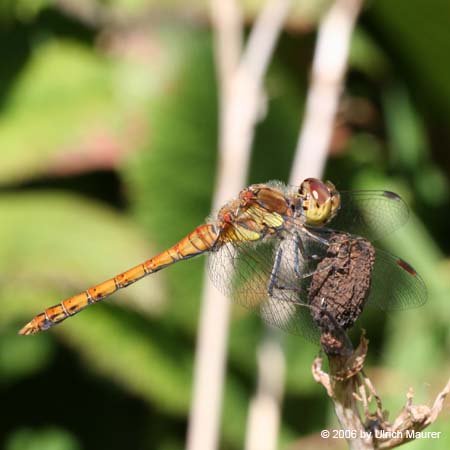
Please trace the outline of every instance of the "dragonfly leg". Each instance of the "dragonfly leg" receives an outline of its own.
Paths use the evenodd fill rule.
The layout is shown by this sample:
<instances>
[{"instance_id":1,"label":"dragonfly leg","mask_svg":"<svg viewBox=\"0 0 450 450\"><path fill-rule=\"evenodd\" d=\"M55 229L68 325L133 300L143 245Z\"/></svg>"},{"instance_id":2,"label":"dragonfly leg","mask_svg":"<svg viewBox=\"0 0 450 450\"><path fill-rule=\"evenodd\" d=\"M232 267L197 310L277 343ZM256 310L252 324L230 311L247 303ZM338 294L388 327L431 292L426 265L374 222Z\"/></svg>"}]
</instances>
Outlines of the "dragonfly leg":
<instances>
[{"instance_id":1,"label":"dragonfly leg","mask_svg":"<svg viewBox=\"0 0 450 450\"><path fill-rule=\"evenodd\" d=\"M294 271L297 277L297 278L301 278L300 265L300 254L305 256L305 250L300 235L296 232L294 236L295 250Z\"/></svg>"},{"instance_id":2,"label":"dragonfly leg","mask_svg":"<svg viewBox=\"0 0 450 450\"><path fill-rule=\"evenodd\" d=\"M298 288L295 286L290 286L277 283L278 276L278 272L279 272L283 254L283 250L280 244L277 250L275 255L274 262L270 276L270 279L268 289L268 296L272 298L274 289L295 292L302 292L302 289ZM300 265L300 256L299 252L302 252L303 246L300 236L296 233L294 240L295 244L294 271L297 278L301 278Z\"/></svg>"},{"instance_id":3,"label":"dragonfly leg","mask_svg":"<svg viewBox=\"0 0 450 450\"><path fill-rule=\"evenodd\" d=\"M302 231L313 240L327 246L329 245L329 240L316 234L315 234L305 227L303 227Z\"/></svg>"},{"instance_id":4,"label":"dragonfly leg","mask_svg":"<svg viewBox=\"0 0 450 450\"><path fill-rule=\"evenodd\" d=\"M308 270L304 270L302 274L300 267L300 255L303 261L318 261L322 258L319 255L315 254L310 255L306 255L306 251L301 237L298 232L295 232L294 235L295 251L294 266L294 272L297 278L306 278L310 276L317 271L315 268ZM316 239L321 239L320 237Z\"/></svg>"},{"instance_id":5,"label":"dragonfly leg","mask_svg":"<svg viewBox=\"0 0 450 450\"><path fill-rule=\"evenodd\" d=\"M271 271L269 284L268 289L268 296L272 298L274 286L275 287L277 287L276 282L277 273L278 273L280 266L283 251L280 245L276 252L274 264Z\"/></svg>"},{"instance_id":6,"label":"dragonfly leg","mask_svg":"<svg viewBox=\"0 0 450 450\"><path fill-rule=\"evenodd\" d=\"M296 280L306 278L314 274L318 270L315 268L302 272L301 267L301 261L309 260L313 260L315 261L321 258L317 255L312 255L304 256L306 252L300 235L298 233L294 233L294 239L293 239L295 248L293 249L294 253L294 271ZM304 288L299 288L294 285L286 285L277 283L278 277L283 255L283 249L281 244L277 249L275 254L274 263L271 271L267 293L269 297L272 297L274 289L284 290L294 292L303 292ZM325 268L321 270L327 270Z\"/></svg>"}]
</instances>

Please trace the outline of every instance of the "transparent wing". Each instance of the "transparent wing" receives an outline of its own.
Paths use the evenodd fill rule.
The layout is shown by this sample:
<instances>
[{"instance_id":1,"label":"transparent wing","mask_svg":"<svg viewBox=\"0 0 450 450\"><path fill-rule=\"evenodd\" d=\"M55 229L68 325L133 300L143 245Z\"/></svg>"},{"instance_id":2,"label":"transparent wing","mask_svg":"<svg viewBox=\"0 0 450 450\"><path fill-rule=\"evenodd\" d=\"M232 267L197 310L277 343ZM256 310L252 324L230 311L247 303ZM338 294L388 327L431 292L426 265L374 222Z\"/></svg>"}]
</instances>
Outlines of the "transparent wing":
<instances>
[{"instance_id":1,"label":"transparent wing","mask_svg":"<svg viewBox=\"0 0 450 450\"><path fill-rule=\"evenodd\" d=\"M336 216L327 226L332 229L345 232L372 240L376 240L388 235L406 223L409 216L409 209L405 202L397 194L387 191L366 190L368 191L344 191L340 192L341 198L341 206Z\"/></svg>"},{"instance_id":2,"label":"transparent wing","mask_svg":"<svg viewBox=\"0 0 450 450\"><path fill-rule=\"evenodd\" d=\"M221 292L237 301L241 305L248 308L256 308L262 303L267 295L271 271L274 258L275 240L262 243L232 242L227 242L216 251L209 254L208 261L208 265L209 275L213 283Z\"/></svg>"},{"instance_id":3,"label":"transparent wing","mask_svg":"<svg viewBox=\"0 0 450 450\"><path fill-rule=\"evenodd\" d=\"M208 264L209 274L213 283L219 290L239 304L247 308L255 309L268 324L279 328L287 332L301 335L311 341L318 342L320 332L312 320L307 303L307 294L311 276L319 260L307 257L299 253L294 235L286 232L283 237L273 236L258 242L241 242L237 239L226 242L217 250L209 254ZM315 252L319 244L315 244Z\"/></svg>"},{"instance_id":4,"label":"transparent wing","mask_svg":"<svg viewBox=\"0 0 450 450\"><path fill-rule=\"evenodd\" d=\"M302 336L305 339L318 345L320 341L321 331L313 320L310 308L307 307L307 304L301 301L296 301L289 297L295 294L284 291L283 294L268 298L266 302L260 307L260 314L264 321L269 325L280 329L291 334Z\"/></svg>"},{"instance_id":5,"label":"transparent wing","mask_svg":"<svg viewBox=\"0 0 450 450\"><path fill-rule=\"evenodd\" d=\"M399 310L423 306L427 299L427 290L425 284L422 279L412 267L403 260L377 248L374 267L371 279L371 286L367 304L376 306L385 311Z\"/></svg>"}]
</instances>

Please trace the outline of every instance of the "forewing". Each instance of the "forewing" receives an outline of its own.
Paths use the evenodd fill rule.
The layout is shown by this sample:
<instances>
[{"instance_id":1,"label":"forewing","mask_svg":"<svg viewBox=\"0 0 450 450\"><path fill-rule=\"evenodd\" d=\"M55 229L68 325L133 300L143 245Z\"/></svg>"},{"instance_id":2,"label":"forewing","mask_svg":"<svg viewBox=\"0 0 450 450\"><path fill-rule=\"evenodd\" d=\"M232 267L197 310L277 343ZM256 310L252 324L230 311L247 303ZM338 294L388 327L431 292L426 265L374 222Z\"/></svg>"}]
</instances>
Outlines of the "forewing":
<instances>
[{"instance_id":1,"label":"forewing","mask_svg":"<svg viewBox=\"0 0 450 450\"><path fill-rule=\"evenodd\" d=\"M208 266L210 277L213 283L219 290L239 304L247 308L255 309L268 324L279 328L290 333L301 335L310 340L317 342L320 334L316 326L311 319L310 311L305 302L307 298L307 291L310 281L310 274L317 261L310 259L298 260L292 248L296 245L292 234L286 233L283 240L276 236L257 242L242 242L236 239L226 242L219 248L210 254ZM307 272L307 276L300 275Z\"/></svg>"},{"instance_id":2,"label":"forewing","mask_svg":"<svg viewBox=\"0 0 450 450\"><path fill-rule=\"evenodd\" d=\"M265 299L267 293L273 261L274 247L276 243L272 240L260 243L238 242L225 242L220 248L215 251L210 253L208 259L208 269L210 278L217 289L243 306L247 308L257 308Z\"/></svg>"},{"instance_id":3,"label":"forewing","mask_svg":"<svg viewBox=\"0 0 450 450\"><path fill-rule=\"evenodd\" d=\"M341 205L336 217L326 226L332 229L375 240L390 234L407 222L409 215L409 208L403 200L397 194L387 191L365 190L367 191L344 191L340 192L341 198Z\"/></svg>"},{"instance_id":4,"label":"forewing","mask_svg":"<svg viewBox=\"0 0 450 450\"><path fill-rule=\"evenodd\" d=\"M368 304L376 306L385 311L406 309L423 306L427 299L427 289L422 279L412 267L403 260L377 248L374 267L371 282L370 293L368 299Z\"/></svg>"},{"instance_id":5,"label":"forewing","mask_svg":"<svg viewBox=\"0 0 450 450\"><path fill-rule=\"evenodd\" d=\"M297 301L298 293L284 291L283 293L270 297L261 305L259 313L266 323L272 326L280 329L291 334L299 335L312 343L319 344L321 332L313 320L310 308L302 301Z\"/></svg>"}]
</instances>

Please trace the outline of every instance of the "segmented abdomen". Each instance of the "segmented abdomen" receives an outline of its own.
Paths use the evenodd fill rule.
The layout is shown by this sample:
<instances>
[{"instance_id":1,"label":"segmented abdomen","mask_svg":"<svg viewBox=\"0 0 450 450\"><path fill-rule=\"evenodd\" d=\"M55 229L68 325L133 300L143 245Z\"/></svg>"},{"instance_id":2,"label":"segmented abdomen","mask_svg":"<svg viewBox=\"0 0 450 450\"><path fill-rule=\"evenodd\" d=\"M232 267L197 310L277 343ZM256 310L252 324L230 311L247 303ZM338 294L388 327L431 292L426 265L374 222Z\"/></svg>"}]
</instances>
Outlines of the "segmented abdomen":
<instances>
[{"instance_id":1,"label":"segmented abdomen","mask_svg":"<svg viewBox=\"0 0 450 450\"><path fill-rule=\"evenodd\" d=\"M98 302L120 289L125 287L139 280L145 276L158 271L178 261L187 259L212 249L218 240L217 227L213 224L206 224L198 227L175 245L143 263L132 268L79 294L64 300L60 303L48 308L43 312L37 315L18 332L23 335L35 334L51 327L71 316L76 314L91 304Z\"/></svg>"}]
</instances>

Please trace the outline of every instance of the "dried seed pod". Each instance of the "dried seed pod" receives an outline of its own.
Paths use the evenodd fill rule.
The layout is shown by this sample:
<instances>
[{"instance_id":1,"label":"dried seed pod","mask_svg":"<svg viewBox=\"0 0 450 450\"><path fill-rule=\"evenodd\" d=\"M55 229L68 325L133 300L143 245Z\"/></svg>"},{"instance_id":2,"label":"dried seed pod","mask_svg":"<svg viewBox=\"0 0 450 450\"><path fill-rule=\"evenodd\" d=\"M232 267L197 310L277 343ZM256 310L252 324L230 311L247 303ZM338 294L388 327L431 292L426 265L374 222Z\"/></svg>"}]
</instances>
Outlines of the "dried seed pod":
<instances>
[{"instance_id":1,"label":"dried seed pod","mask_svg":"<svg viewBox=\"0 0 450 450\"><path fill-rule=\"evenodd\" d=\"M330 239L330 245L326 256L317 266L317 272L313 275L309 289L308 297L313 319L322 332L322 343L328 354L327 347L331 352L342 353L345 346L344 340L346 336L344 331L352 327L362 312L364 305L369 294L371 277L375 259L375 250L368 240L343 233L334 233Z\"/></svg>"}]
</instances>

